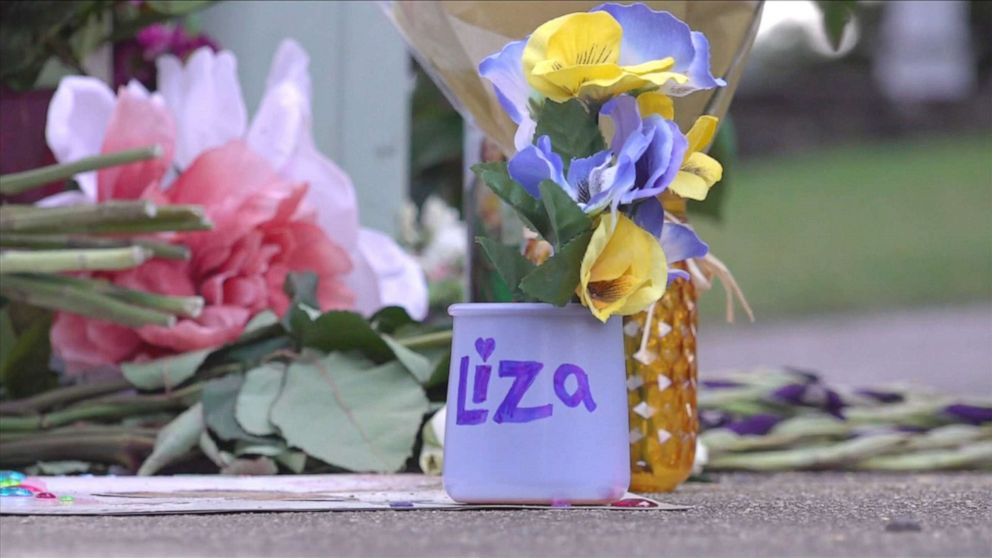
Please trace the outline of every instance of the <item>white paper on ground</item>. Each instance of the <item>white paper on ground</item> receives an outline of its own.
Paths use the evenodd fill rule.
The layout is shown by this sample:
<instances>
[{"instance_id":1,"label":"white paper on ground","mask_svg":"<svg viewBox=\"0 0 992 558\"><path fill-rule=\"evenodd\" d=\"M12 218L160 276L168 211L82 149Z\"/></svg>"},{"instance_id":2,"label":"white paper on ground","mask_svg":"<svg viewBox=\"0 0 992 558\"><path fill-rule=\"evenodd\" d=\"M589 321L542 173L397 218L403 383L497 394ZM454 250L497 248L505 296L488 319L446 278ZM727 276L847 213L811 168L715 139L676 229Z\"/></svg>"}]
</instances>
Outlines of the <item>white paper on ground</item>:
<instances>
[{"instance_id":1,"label":"white paper on ground","mask_svg":"<svg viewBox=\"0 0 992 558\"><path fill-rule=\"evenodd\" d=\"M0 514L15 515L138 515L310 511L434 510L523 509L547 509L549 506L500 504L472 505L455 503L444 493L440 477L412 475L333 475L233 476L202 475L149 477L117 477L75 476L29 477L23 483L55 494L55 499L7 496L0 498ZM669 504L628 493L619 505L555 507L564 510L570 509L651 510L682 510L688 507ZM72 496L72 502L62 502L59 497Z\"/></svg>"}]
</instances>

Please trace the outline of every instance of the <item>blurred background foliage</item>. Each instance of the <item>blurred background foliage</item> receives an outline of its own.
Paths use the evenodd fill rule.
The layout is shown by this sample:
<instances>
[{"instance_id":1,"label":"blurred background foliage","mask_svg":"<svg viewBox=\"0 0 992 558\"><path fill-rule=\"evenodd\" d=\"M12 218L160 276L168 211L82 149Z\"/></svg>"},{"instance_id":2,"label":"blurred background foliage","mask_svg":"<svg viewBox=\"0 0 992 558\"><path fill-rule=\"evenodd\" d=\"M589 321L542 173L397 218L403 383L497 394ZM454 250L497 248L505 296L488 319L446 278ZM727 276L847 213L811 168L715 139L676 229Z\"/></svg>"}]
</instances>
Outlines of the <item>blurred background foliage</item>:
<instances>
[{"instance_id":1,"label":"blurred background foliage","mask_svg":"<svg viewBox=\"0 0 992 558\"><path fill-rule=\"evenodd\" d=\"M865 312L894 307L992 301L992 155L992 2L949 2L956 7L932 17L923 10L884 2L854 1L812 2L767 2L758 39L728 118L724 121L711 152L725 164L724 181L715 187L706 203L690 208L694 223L713 250L734 272L761 320L826 312ZM416 73L411 151L412 197L418 205L432 194L461 209L463 127L458 116L419 66ZM716 322L723 313L722 293L703 296L703 319ZM939 84L930 88L903 86L908 79ZM931 33L917 42L905 42L921 32Z\"/></svg>"}]
</instances>

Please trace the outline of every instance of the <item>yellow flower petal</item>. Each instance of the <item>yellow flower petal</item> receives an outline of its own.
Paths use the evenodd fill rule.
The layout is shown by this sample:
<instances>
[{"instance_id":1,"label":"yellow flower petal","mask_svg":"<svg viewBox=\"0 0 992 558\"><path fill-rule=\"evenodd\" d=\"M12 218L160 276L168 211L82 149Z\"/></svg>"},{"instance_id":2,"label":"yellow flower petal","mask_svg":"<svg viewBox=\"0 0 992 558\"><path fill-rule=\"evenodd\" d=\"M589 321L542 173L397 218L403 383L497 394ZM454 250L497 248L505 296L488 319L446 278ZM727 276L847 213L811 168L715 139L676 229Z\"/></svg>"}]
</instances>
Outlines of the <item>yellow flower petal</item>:
<instances>
[{"instance_id":1,"label":"yellow flower petal","mask_svg":"<svg viewBox=\"0 0 992 558\"><path fill-rule=\"evenodd\" d=\"M532 76L541 78L552 87L542 92L549 98L557 102L562 102L580 94L584 91L591 92L600 90L609 91L614 89L625 77L620 66L613 64L606 64L571 66L556 69L554 61L546 60L535 66ZM631 88L636 88L638 84L631 84Z\"/></svg>"},{"instance_id":2,"label":"yellow flower petal","mask_svg":"<svg viewBox=\"0 0 992 558\"><path fill-rule=\"evenodd\" d=\"M705 115L698 118L686 135L689 145L687 154L703 151L708 146L715 134L719 120L718 118L709 115Z\"/></svg>"},{"instance_id":3,"label":"yellow flower petal","mask_svg":"<svg viewBox=\"0 0 992 558\"><path fill-rule=\"evenodd\" d=\"M599 319L605 322L611 315L628 315L640 312L663 296L667 282L667 261L658 239L653 236L622 214L605 213L599 220L581 264L578 294L581 301ZM614 218L619 219L613 227Z\"/></svg>"},{"instance_id":4,"label":"yellow flower petal","mask_svg":"<svg viewBox=\"0 0 992 558\"><path fill-rule=\"evenodd\" d=\"M559 70L575 66L598 65L615 65L619 59L622 28L612 16L605 12L567 14L549 21L537 28L528 40L523 53L523 70L528 83L539 92L555 100L563 100L576 92L578 88L571 90L563 88L546 77L549 70ZM543 62L547 62L541 74L534 74L535 67Z\"/></svg>"},{"instance_id":5,"label":"yellow flower petal","mask_svg":"<svg viewBox=\"0 0 992 558\"><path fill-rule=\"evenodd\" d=\"M722 165L714 159L703 153L696 152L691 154L683 164L679 172L668 188L681 197L700 201L705 199L709 189L722 178Z\"/></svg>"},{"instance_id":6,"label":"yellow flower petal","mask_svg":"<svg viewBox=\"0 0 992 558\"><path fill-rule=\"evenodd\" d=\"M647 92L639 95L637 99L640 114L642 118L646 117L653 114L658 114L663 118L669 120L674 119L674 104L671 97L658 92Z\"/></svg>"},{"instance_id":7,"label":"yellow flower petal","mask_svg":"<svg viewBox=\"0 0 992 558\"><path fill-rule=\"evenodd\" d=\"M704 200L708 192L709 188L704 180L698 176L684 171L680 171L667 189L681 197L699 201Z\"/></svg>"}]
</instances>

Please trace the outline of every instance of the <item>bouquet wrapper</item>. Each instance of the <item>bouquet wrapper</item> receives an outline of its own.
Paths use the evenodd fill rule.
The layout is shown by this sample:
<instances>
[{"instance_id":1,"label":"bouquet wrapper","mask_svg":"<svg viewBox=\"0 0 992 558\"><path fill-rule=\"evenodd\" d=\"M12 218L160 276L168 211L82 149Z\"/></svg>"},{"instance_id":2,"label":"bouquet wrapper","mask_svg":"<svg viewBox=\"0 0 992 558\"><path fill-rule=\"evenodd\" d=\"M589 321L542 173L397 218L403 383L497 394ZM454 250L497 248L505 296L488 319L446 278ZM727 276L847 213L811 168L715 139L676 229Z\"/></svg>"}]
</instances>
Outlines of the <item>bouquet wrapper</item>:
<instances>
[{"instance_id":1,"label":"bouquet wrapper","mask_svg":"<svg viewBox=\"0 0 992 558\"><path fill-rule=\"evenodd\" d=\"M696 340L696 287L693 282L680 279L671 284L664 297L649 310L625 319L624 329L630 429L631 489L641 491L672 491L692 473L698 435ZM511 41L525 37L544 22L567 13L588 11L602 2L576 1L530 2L508 0L468 2L384 2L384 10L404 36L417 59L463 117L485 136L485 140L470 132L466 147L466 168L476 159L493 160L512 155L515 124L504 114L491 85L477 74L479 62ZM685 131L704 113L722 118L729 106L757 32L762 3L757 1L647 1L649 8L668 11L709 38L712 74L726 79L726 87L674 99L678 125ZM465 213L471 232L508 242L526 242L520 237L521 225L504 211L498 199L466 172ZM472 250L468 257L470 298L474 300L499 300L509 295L478 250ZM708 273L698 271L702 265L722 265L716 260L689 263L687 268L705 289Z\"/></svg>"},{"instance_id":2,"label":"bouquet wrapper","mask_svg":"<svg viewBox=\"0 0 992 558\"><path fill-rule=\"evenodd\" d=\"M546 2L506 0L492 1L387 2L382 7L408 43L415 56L460 113L478 128L507 155L512 154L515 126L502 110L490 84L478 75L478 65L485 57L498 51L509 42L523 38L544 22L567 13L587 11L603 2L581 1L564 1ZM710 41L712 73L727 80L727 87L675 99L677 122L686 131L697 117L705 113L722 118L728 108L756 33L761 7L760 1L718 1L696 2L684 1L648 1L643 3L654 9L667 11L684 21L694 30L703 32Z\"/></svg>"}]
</instances>

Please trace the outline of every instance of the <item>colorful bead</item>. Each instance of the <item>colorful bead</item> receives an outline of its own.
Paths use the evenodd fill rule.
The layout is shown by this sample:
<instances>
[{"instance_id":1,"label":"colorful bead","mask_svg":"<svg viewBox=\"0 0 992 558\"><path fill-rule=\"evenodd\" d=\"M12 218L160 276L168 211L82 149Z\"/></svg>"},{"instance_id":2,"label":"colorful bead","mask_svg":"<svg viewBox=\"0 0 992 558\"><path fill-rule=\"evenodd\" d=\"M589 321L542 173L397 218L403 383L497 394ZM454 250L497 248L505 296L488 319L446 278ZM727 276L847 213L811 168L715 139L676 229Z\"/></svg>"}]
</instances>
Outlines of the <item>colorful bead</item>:
<instances>
[{"instance_id":1,"label":"colorful bead","mask_svg":"<svg viewBox=\"0 0 992 558\"><path fill-rule=\"evenodd\" d=\"M33 496L33 492L27 489L20 487L5 487L0 489L0 497L11 496L18 497Z\"/></svg>"},{"instance_id":2,"label":"colorful bead","mask_svg":"<svg viewBox=\"0 0 992 558\"><path fill-rule=\"evenodd\" d=\"M40 492L36 494L35 493L35 497L41 499L55 499L56 497L57 496L52 493L48 492Z\"/></svg>"},{"instance_id":3,"label":"colorful bead","mask_svg":"<svg viewBox=\"0 0 992 558\"><path fill-rule=\"evenodd\" d=\"M20 484L19 487L30 491L33 493L37 493L42 492L45 490L41 487L25 484Z\"/></svg>"},{"instance_id":4,"label":"colorful bead","mask_svg":"<svg viewBox=\"0 0 992 558\"><path fill-rule=\"evenodd\" d=\"M72 503L75 499L71 496L61 496L60 498L59 496L59 501L65 503Z\"/></svg>"},{"instance_id":5,"label":"colorful bead","mask_svg":"<svg viewBox=\"0 0 992 558\"><path fill-rule=\"evenodd\" d=\"M22 481L26 478L24 474L20 472L16 471L8 470L0 470L0 481L9 480L14 480L18 482Z\"/></svg>"}]
</instances>

